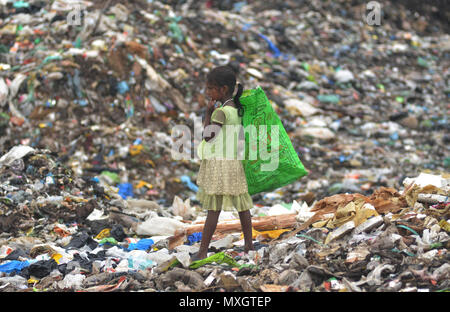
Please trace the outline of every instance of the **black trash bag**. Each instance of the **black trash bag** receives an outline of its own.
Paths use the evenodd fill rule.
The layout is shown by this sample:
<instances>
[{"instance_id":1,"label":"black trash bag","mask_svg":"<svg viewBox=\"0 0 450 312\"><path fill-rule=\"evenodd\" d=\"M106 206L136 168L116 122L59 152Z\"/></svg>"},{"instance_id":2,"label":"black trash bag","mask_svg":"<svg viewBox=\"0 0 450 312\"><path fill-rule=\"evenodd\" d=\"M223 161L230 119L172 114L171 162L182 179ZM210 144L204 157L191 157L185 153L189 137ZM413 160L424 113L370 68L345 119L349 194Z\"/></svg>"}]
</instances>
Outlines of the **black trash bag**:
<instances>
[{"instance_id":1,"label":"black trash bag","mask_svg":"<svg viewBox=\"0 0 450 312\"><path fill-rule=\"evenodd\" d=\"M110 234L116 241L121 242L127 237L122 226L118 224L114 224L116 225L113 225L110 231Z\"/></svg>"},{"instance_id":2,"label":"black trash bag","mask_svg":"<svg viewBox=\"0 0 450 312\"><path fill-rule=\"evenodd\" d=\"M82 269L86 270L86 271L90 272L92 271L92 267L93 261L89 259L86 259L82 257L78 254L74 254L74 261L77 261Z\"/></svg>"},{"instance_id":3,"label":"black trash bag","mask_svg":"<svg viewBox=\"0 0 450 312\"><path fill-rule=\"evenodd\" d=\"M75 235L66 247L67 248L73 248L77 249L87 245L89 248L94 249L96 248L98 244L95 240L90 237L88 233L84 232L82 232Z\"/></svg>"},{"instance_id":4,"label":"black trash bag","mask_svg":"<svg viewBox=\"0 0 450 312\"><path fill-rule=\"evenodd\" d=\"M3 259L6 260L19 260L19 256L20 257L28 258L30 256L26 254L26 252L21 249L16 249L14 250Z\"/></svg>"},{"instance_id":5,"label":"black trash bag","mask_svg":"<svg viewBox=\"0 0 450 312\"><path fill-rule=\"evenodd\" d=\"M58 265L56 261L54 259L50 259L48 260L41 260L36 262L25 268L21 271L19 275L23 277L29 279L31 275L32 276L40 279L45 277L49 275L53 270L58 269Z\"/></svg>"}]
</instances>

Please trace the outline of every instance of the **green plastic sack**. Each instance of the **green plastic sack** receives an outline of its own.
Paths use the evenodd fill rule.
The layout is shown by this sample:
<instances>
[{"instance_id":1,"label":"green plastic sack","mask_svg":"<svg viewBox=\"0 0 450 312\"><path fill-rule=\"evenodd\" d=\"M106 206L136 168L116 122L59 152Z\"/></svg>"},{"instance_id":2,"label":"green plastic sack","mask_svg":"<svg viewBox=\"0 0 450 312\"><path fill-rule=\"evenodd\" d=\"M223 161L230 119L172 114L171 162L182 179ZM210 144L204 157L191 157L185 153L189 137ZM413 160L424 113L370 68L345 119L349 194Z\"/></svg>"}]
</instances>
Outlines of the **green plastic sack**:
<instances>
[{"instance_id":1,"label":"green plastic sack","mask_svg":"<svg viewBox=\"0 0 450 312\"><path fill-rule=\"evenodd\" d=\"M270 191L289 184L308 174L299 158L285 129L279 117L272 106L263 90L259 86L255 89L245 90L240 98L240 101L244 107L244 113L242 119L245 138L245 144L243 164L248 185L249 194L252 195L257 193ZM266 151L266 154L261 153L260 151ZM277 162L275 158L276 154L278 157Z\"/></svg>"},{"instance_id":2,"label":"green plastic sack","mask_svg":"<svg viewBox=\"0 0 450 312\"><path fill-rule=\"evenodd\" d=\"M225 263L229 265L234 267L238 267L238 265L236 261L229 255L224 252L220 252L208 257L200 260L194 261L190 264L189 268L194 269L195 269L209 263L214 263L220 264Z\"/></svg>"}]
</instances>

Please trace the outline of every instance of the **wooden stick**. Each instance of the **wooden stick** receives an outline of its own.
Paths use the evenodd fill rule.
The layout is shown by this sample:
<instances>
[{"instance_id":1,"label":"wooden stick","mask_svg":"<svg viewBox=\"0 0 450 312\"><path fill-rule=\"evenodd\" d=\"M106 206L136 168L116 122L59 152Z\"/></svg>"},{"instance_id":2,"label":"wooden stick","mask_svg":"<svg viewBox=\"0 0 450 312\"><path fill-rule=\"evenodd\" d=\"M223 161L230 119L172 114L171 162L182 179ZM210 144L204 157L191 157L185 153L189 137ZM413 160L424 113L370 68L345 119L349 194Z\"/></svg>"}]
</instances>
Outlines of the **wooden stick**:
<instances>
[{"instance_id":1,"label":"wooden stick","mask_svg":"<svg viewBox=\"0 0 450 312\"><path fill-rule=\"evenodd\" d=\"M254 229L260 231L281 229L286 228L293 227L296 222L296 214L285 214L283 215L256 217L252 218L252 225ZM232 220L228 220L220 222L217 225L215 233L227 233L232 232L241 231L241 225L239 219ZM180 231L187 235L191 235L192 233L199 232L203 231L204 224L193 224Z\"/></svg>"},{"instance_id":2,"label":"wooden stick","mask_svg":"<svg viewBox=\"0 0 450 312\"><path fill-rule=\"evenodd\" d=\"M296 219L297 213L287 214L272 216L256 217L252 218L252 225L255 230L260 231L264 231L291 228L295 226L297 221ZM190 235L196 232L202 232L204 226L204 222L188 226L181 230L177 230L175 234L169 238L169 249L174 248L182 242L186 236ZM240 221L239 219L235 219L231 220L226 220L218 223L214 234L222 234L242 231Z\"/></svg>"}]
</instances>

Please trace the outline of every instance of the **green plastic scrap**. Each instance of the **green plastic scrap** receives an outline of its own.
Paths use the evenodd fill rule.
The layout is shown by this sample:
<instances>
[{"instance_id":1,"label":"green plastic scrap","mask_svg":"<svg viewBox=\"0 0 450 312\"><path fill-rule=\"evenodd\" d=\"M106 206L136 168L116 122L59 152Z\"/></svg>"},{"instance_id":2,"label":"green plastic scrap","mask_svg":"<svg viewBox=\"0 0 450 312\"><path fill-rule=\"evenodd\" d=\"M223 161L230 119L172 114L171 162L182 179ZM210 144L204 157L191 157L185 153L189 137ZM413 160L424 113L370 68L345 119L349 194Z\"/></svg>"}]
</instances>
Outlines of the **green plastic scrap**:
<instances>
[{"instance_id":1,"label":"green plastic scrap","mask_svg":"<svg viewBox=\"0 0 450 312\"><path fill-rule=\"evenodd\" d=\"M319 101L329 103L339 103L340 99L339 95L331 94L321 94L323 95L318 95L317 98Z\"/></svg>"},{"instance_id":2,"label":"green plastic scrap","mask_svg":"<svg viewBox=\"0 0 450 312\"><path fill-rule=\"evenodd\" d=\"M47 56L38 67L39 69L41 68L48 63L53 62L51 61L55 61L62 60L62 56L60 55L49 55L51 56Z\"/></svg>"},{"instance_id":3,"label":"green plastic scrap","mask_svg":"<svg viewBox=\"0 0 450 312\"><path fill-rule=\"evenodd\" d=\"M317 82L314 76L310 74L310 75L307 76L307 80L312 82L316 82L317 84Z\"/></svg>"},{"instance_id":4,"label":"green plastic scrap","mask_svg":"<svg viewBox=\"0 0 450 312\"><path fill-rule=\"evenodd\" d=\"M393 248L392 251L398 253L402 253L402 252L411 257L415 257L416 256L412 253L404 249L402 250L396 249L398 248Z\"/></svg>"},{"instance_id":5,"label":"green plastic scrap","mask_svg":"<svg viewBox=\"0 0 450 312\"><path fill-rule=\"evenodd\" d=\"M177 259L176 258L172 260L165 269L161 270L164 271L165 271L169 269L169 268L173 268L178 266L182 263Z\"/></svg>"},{"instance_id":6,"label":"green plastic scrap","mask_svg":"<svg viewBox=\"0 0 450 312\"><path fill-rule=\"evenodd\" d=\"M259 269L258 265L254 264L245 263L243 264L238 267L240 271L243 268L258 269Z\"/></svg>"},{"instance_id":7,"label":"green plastic scrap","mask_svg":"<svg viewBox=\"0 0 450 312\"><path fill-rule=\"evenodd\" d=\"M0 44L0 53L8 53L9 51L8 47L2 44Z\"/></svg>"},{"instance_id":8,"label":"green plastic scrap","mask_svg":"<svg viewBox=\"0 0 450 312\"><path fill-rule=\"evenodd\" d=\"M444 167L446 168L450 168L450 157L447 157L445 158L443 164L444 162Z\"/></svg>"},{"instance_id":9,"label":"green plastic scrap","mask_svg":"<svg viewBox=\"0 0 450 312\"><path fill-rule=\"evenodd\" d=\"M292 203L288 203L282 202L281 205L287 209L289 209L289 211L292 207Z\"/></svg>"},{"instance_id":10,"label":"green plastic scrap","mask_svg":"<svg viewBox=\"0 0 450 312\"><path fill-rule=\"evenodd\" d=\"M177 20L173 20L169 25L170 33L169 35L180 43L181 43L184 41L184 37L183 33L181 29L177 23Z\"/></svg>"},{"instance_id":11,"label":"green plastic scrap","mask_svg":"<svg viewBox=\"0 0 450 312\"><path fill-rule=\"evenodd\" d=\"M410 231L411 232L415 235L420 236L416 231L404 225L397 225L397 227L402 228L403 228Z\"/></svg>"},{"instance_id":12,"label":"green plastic scrap","mask_svg":"<svg viewBox=\"0 0 450 312\"><path fill-rule=\"evenodd\" d=\"M75 42L75 48L81 48L82 46L82 42L81 38L77 38Z\"/></svg>"},{"instance_id":13,"label":"green plastic scrap","mask_svg":"<svg viewBox=\"0 0 450 312\"><path fill-rule=\"evenodd\" d=\"M304 62L303 61L302 66L306 71L309 71L310 67L308 63Z\"/></svg>"},{"instance_id":14,"label":"green plastic scrap","mask_svg":"<svg viewBox=\"0 0 450 312\"><path fill-rule=\"evenodd\" d=\"M215 263L220 264L225 263L233 267L237 267L239 266L235 260L229 255L224 252L220 252L208 257L200 260L194 261L190 264L189 268L194 269L195 269L209 263Z\"/></svg>"},{"instance_id":15,"label":"green plastic scrap","mask_svg":"<svg viewBox=\"0 0 450 312\"><path fill-rule=\"evenodd\" d=\"M402 103L404 102L404 98L401 96L397 96L395 99L397 102Z\"/></svg>"},{"instance_id":16,"label":"green plastic scrap","mask_svg":"<svg viewBox=\"0 0 450 312\"><path fill-rule=\"evenodd\" d=\"M104 176L108 178L112 181L113 184L117 184L120 183L120 179L117 173L109 171L102 171L101 174L101 176Z\"/></svg>"},{"instance_id":17,"label":"green plastic scrap","mask_svg":"<svg viewBox=\"0 0 450 312\"><path fill-rule=\"evenodd\" d=\"M309 239L321 245L325 245L323 243L315 239L310 236L302 234L298 234L295 236L300 237L301 237Z\"/></svg>"},{"instance_id":18,"label":"green plastic scrap","mask_svg":"<svg viewBox=\"0 0 450 312\"><path fill-rule=\"evenodd\" d=\"M434 243L430 244L430 247L431 249L438 248L442 247L444 245L440 242L436 242L438 243Z\"/></svg>"},{"instance_id":19,"label":"green plastic scrap","mask_svg":"<svg viewBox=\"0 0 450 312\"><path fill-rule=\"evenodd\" d=\"M29 3L22 1L18 1L14 3L13 6L15 8L27 8L29 7Z\"/></svg>"},{"instance_id":20,"label":"green plastic scrap","mask_svg":"<svg viewBox=\"0 0 450 312\"><path fill-rule=\"evenodd\" d=\"M10 198L6 197L0 197L0 202L3 202L4 204L9 205L13 203L13 202Z\"/></svg>"},{"instance_id":21,"label":"green plastic scrap","mask_svg":"<svg viewBox=\"0 0 450 312\"><path fill-rule=\"evenodd\" d=\"M7 114L3 112L0 112L0 126L2 126L8 124L9 120L10 120L10 116Z\"/></svg>"},{"instance_id":22,"label":"green plastic scrap","mask_svg":"<svg viewBox=\"0 0 450 312\"><path fill-rule=\"evenodd\" d=\"M99 245L108 244L106 243L110 244L115 245L118 243L115 238L111 237L106 238L102 239L99 243Z\"/></svg>"},{"instance_id":23,"label":"green plastic scrap","mask_svg":"<svg viewBox=\"0 0 450 312\"><path fill-rule=\"evenodd\" d=\"M418 65L424 67L429 67L429 64L428 63L424 58L418 57L417 62Z\"/></svg>"}]
</instances>

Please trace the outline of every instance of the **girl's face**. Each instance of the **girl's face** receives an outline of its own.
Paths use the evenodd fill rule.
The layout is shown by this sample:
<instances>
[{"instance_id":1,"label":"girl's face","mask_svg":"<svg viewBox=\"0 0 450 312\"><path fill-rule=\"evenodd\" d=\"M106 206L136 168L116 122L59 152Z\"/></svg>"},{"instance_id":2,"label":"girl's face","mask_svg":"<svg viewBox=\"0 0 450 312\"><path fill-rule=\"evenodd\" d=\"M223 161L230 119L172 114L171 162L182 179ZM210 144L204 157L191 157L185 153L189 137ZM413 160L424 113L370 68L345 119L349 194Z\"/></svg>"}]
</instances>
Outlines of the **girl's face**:
<instances>
[{"instance_id":1,"label":"girl's face","mask_svg":"<svg viewBox=\"0 0 450 312\"><path fill-rule=\"evenodd\" d=\"M208 83L206 83L206 93L207 97L215 101L223 101L226 96L227 96L228 88L227 86L223 86L221 87Z\"/></svg>"}]
</instances>

